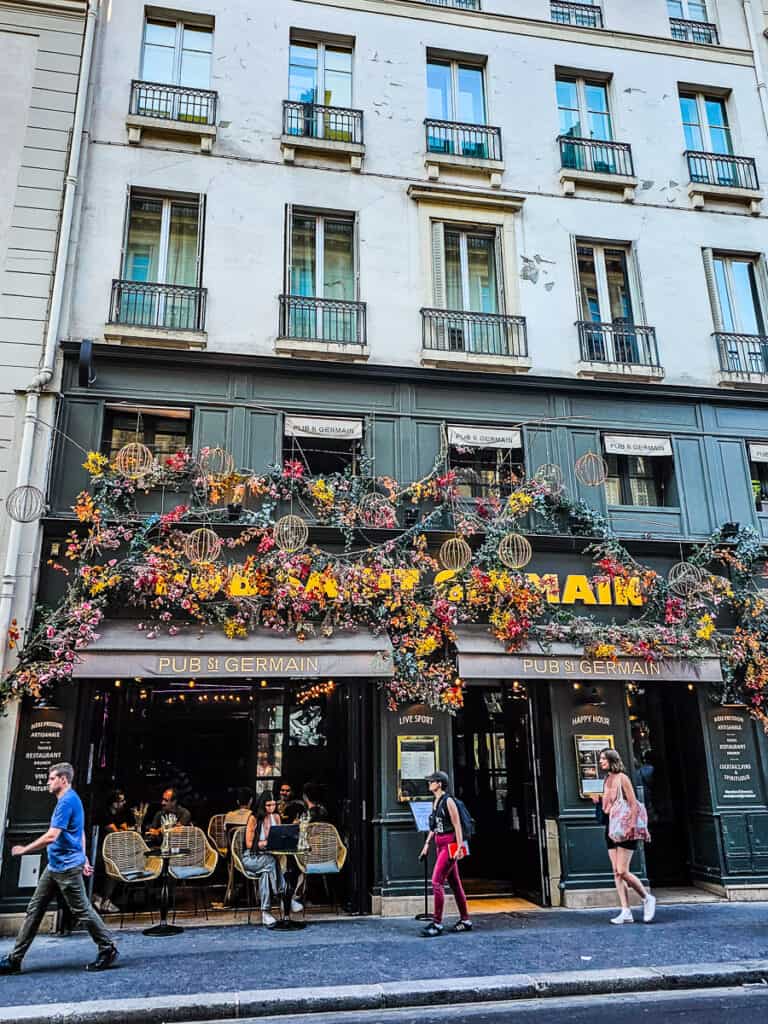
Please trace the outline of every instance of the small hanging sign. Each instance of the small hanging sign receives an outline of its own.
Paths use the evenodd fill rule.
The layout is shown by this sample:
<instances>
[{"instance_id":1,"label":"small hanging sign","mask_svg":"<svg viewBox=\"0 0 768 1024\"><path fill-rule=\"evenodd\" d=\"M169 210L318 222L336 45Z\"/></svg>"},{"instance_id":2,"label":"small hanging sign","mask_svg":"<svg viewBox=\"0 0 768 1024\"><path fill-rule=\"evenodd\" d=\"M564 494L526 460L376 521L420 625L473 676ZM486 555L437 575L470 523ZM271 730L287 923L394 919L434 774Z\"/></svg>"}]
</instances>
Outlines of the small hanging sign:
<instances>
[{"instance_id":1,"label":"small hanging sign","mask_svg":"<svg viewBox=\"0 0 768 1024\"><path fill-rule=\"evenodd\" d=\"M361 420L349 419L335 419L316 417L285 416L285 435L291 437L328 437L338 439L361 439L363 435L363 426Z\"/></svg>"},{"instance_id":2,"label":"small hanging sign","mask_svg":"<svg viewBox=\"0 0 768 1024\"><path fill-rule=\"evenodd\" d=\"M768 442L749 442L749 456L751 461L757 463L768 463Z\"/></svg>"},{"instance_id":3,"label":"small hanging sign","mask_svg":"<svg viewBox=\"0 0 768 1024\"><path fill-rule=\"evenodd\" d=\"M673 455L670 437L641 436L631 435L604 435L604 447L606 454L618 454L634 456L660 457Z\"/></svg>"},{"instance_id":4,"label":"small hanging sign","mask_svg":"<svg viewBox=\"0 0 768 1024\"><path fill-rule=\"evenodd\" d=\"M448 425L448 444L466 447L493 448L504 449L517 449L522 448L522 438L520 430L503 428L495 428L460 425Z\"/></svg>"}]
</instances>

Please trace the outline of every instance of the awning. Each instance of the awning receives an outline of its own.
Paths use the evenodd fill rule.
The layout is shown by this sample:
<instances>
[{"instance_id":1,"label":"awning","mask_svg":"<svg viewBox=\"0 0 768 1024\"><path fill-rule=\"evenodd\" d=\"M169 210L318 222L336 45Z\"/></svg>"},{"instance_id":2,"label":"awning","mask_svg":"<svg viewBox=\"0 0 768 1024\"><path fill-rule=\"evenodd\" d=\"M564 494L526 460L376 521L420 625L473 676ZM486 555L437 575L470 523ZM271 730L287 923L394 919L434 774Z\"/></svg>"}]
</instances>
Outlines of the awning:
<instances>
[{"instance_id":1,"label":"awning","mask_svg":"<svg viewBox=\"0 0 768 1024\"><path fill-rule=\"evenodd\" d=\"M507 428L479 427L467 425L448 425L448 442L452 445L467 447L506 449L518 449L522 447L522 436L520 430Z\"/></svg>"},{"instance_id":2,"label":"awning","mask_svg":"<svg viewBox=\"0 0 768 1024\"><path fill-rule=\"evenodd\" d=\"M241 639L229 639L213 628L204 632L194 625L184 625L175 637L161 631L153 640L133 622L109 622L102 628L98 639L79 655L73 671L74 678L141 678L145 680L160 678L298 678L391 677L393 673L392 648L387 634L376 636L366 631L338 633L330 637L310 637L302 642L293 636L260 629Z\"/></svg>"},{"instance_id":3,"label":"awning","mask_svg":"<svg viewBox=\"0 0 768 1024\"><path fill-rule=\"evenodd\" d=\"M325 437L346 440L360 439L363 435L363 426L361 420L353 419L335 419L318 417L285 416L285 435L291 437Z\"/></svg>"},{"instance_id":4,"label":"awning","mask_svg":"<svg viewBox=\"0 0 768 1024\"><path fill-rule=\"evenodd\" d=\"M749 456L751 461L758 463L768 463L768 442L749 442Z\"/></svg>"},{"instance_id":5,"label":"awning","mask_svg":"<svg viewBox=\"0 0 768 1024\"><path fill-rule=\"evenodd\" d=\"M620 658L616 661L596 660L585 657L582 649L574 645L553 643L547 651L534 642L513 654L507 653L502 645L482 625L457 628L458 674L465 680L517 679L522 680L612 680L630 682L650 681L717 682L722 678L719 658L715 656L696 660L670 658L654 662L631 658Z\"/></svg>"},{"instance_id":6,"label":"awning","mask_svg":"<svg viewBox=\"0 0 768 1024\"><path fill-rule=\"evenodd\" d=\"M656 457L671 456L672 452L671 441L669 437L628 435L604 435L604 449L607 454L618 454L634 456Z\"/></svg>"}]
</instances>

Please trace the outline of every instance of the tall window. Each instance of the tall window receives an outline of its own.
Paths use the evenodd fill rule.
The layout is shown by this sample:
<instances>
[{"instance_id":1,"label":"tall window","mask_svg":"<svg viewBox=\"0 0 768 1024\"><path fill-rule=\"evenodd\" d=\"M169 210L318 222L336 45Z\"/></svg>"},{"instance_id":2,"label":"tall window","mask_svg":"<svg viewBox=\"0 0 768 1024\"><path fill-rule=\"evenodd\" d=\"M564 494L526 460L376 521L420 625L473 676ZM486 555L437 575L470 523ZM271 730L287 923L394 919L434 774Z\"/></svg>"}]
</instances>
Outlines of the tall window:
<instances>
[{"instance_id":1,"label":"tall window","mask_svg":"<svg viewBox=\"0 0 768 1024\"><path fill-rule=\"evenodd\" d=\"M765 323L757 283L757 261L752 257L727 255L715 253L714 258L714 269L720 317L723 331L751 335L763 335L765 331Z\"/></svg>"},{"instance_id":2,"label":"tall window","mask_svg":"<svg viewBox=\"0 0 768 1024\"><path fill-rule=\"evenodd\" d=\"M430 58L427 63L427 118L479 125L486 125L486 106L484 88L484 74L482 66L456 61Z\"/></svg>"},{"instance_id":3,"label":"tall window","mask_svg":"<svg viewBox=\"0 0 768 1024\"><path fill-rule=\"evenodd\" d=\"M147 19L145 24L141 76L144 81L183 86L199 89L210 89L213 32L212 28L183 22Z\"/></svg>"},{"instance_id":4,"label":"tall window","mask_svg":"<svg viewBox=\"0 0 768 1024\"><path fill-rule=\"evenodd\" d=\"M519 449L450 445L449 450L449 466L456 473L458 494L462 497L473 498L507 497L524 479L523 452Z\"/></svg>"},{"instance_id":5,"label":"tall window","mask_svg":"<svg viewBox=\"0 0 768 1024\"><path fill-rule=\"evenodd\" d=\"M627 363L640 363L640 353L636 333L625 328L635 323L630 272L630 247L577 241L578 286L582 320L594 324L613 325L614 329L588 329L584 331L582 343L586 348L581 357L587 360Z\"/></svg>"},{"instance_id":6,"label":"tall window","mask_svg":"<svg viewBox=\"0 0 768 1024\"><path fill-rule=\"evenodd\" d=\"M150 448L160 463L189 445L191 440L191 415L189 409L163 409L143 408L121 409L108 407L105 412L102 452L112 460L124 445L140 442Z\"/></svg>"},{"instance_id":7,"label":"tall window","mask_svg":"<svg viewBox=\"0 0 768 1024\"><path fill-rule=\"evenodd\" d=\"M163 198L133 193L130 199L126 242L122 279L139 282L191 286L197 286L199 282L200 258L199 249L201 204L195 198Z\"/></svg>"},{"instance_id":8,"label":"tall window","mask_svg":"<svg viewBox=\"0 0 768 1024\"><path fill-rule=\"evenodd\" d=\"M679 19L694 21L705 22L709 21L707 6L705 0L667 0L667 5L669 17Z\"/></svg>"},{"instance_id":9,"label":"tall window","mask_svg":"<svg viewBox=\"0 0 768 1024\"><path fill-rule=\"evenodd\" d=\"M354 218L350 216L329 215L294 210L291 219L291 257L289 285L289 294L351 301L356 298L355 273Z\"/></svg>"},{"instance_id":10,"label":"tall window","mask_svg":"<svg viewBox=\"0 0 768 1024\"><path fill-rule=\"evenodd\" d=\"M445 278L447 305L449 309L480 313L497 313L499 309L496 263L496 237L494 233L456 229L447 225L444 230L445 248Z\"/></svg>"},{"instance_id":11,"label":"tall window","mask_svg":"<svg viewBox=\"0 0 768 1024\"><path fill-rule=\"evenodd\" d=\"M680 93L680 108L687 150L719 154L733 154L733 148L725 101L723 98L709 96L701 93Z\"/></svg>"},{"instance_id":12,"label":"tall window","mask_svg":"<svg viewBox=\"0 0 768 1024\"><path fill-rule=\"evenodd\" d=\"M352 107L352 49L319 42L291 42L289 54L289 100L302 103L344 107Z\"/></svg>"},{"instance_id":13,"label":"tall window","mask_svg":"<svg viewBox=\"0 0 768 1024\"><path fill-rule=\"evenodd\" d=\"M361 421L347 419L334 421L323 417L299 417L287 416L283 444L283 459L302 462L309 476L349 472L352 476L358 472L363 444L363 426ZM294 421L300 421L299 426L294 425Z\"/></svg>"},{"instance_id":14,"label":"tall window","mask_svg":"<svg viewBox=\"0 0 768 1024\"><path fill-rule=\"evenodd\" d=\"M612 141L613 135L608 99L608 87L606 82L558 75L556 82L556 89L561 135L605 141Z\"/></svg>"}]
</instances>

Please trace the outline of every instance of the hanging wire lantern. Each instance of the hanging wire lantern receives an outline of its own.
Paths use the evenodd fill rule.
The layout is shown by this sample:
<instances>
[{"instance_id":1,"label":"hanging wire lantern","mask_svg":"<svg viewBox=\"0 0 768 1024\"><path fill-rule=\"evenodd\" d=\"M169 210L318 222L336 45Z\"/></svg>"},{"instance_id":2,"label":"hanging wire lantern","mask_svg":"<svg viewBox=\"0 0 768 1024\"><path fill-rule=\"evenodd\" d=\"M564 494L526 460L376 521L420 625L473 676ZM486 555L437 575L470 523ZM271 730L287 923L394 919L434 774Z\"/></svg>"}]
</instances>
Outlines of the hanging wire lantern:
<instances>
[{"instance_id":1,"label":"hanging wire lantern","mask_svg":"<svg viewBox=\"0 0 768 1024\"><path fill-rule=\"evenodd\" d=\"M286 553L293 553L305 547L309 536L309 530L305 521L300 517L290 514L279 519L276 523L274 529L274 536L277 546Z\"/></svg>"},{"instance_id":2,"label":"hanging wire lantern","mask_svg":"<svg viewBox=\"0 0 768 1024\"><path fill-rule=\"evenodd\" d=\"M209 528L200 528L191 532L185 541L185 552L189 561L194 564L198 564L214 562L219 556L223 542L216 532Z\"/></svg>"},{"instance_id":3,"label":"hanging wire lantern","mask_svg":"<svg viewBox=\"0 0 768 1024\"><path fill-rule=\"evenodd\" d=\"M378 526L393 525L395 517L395 511L393 506L386 495L374 492L364 496L358 504L358 517L365 524L371 526Z\"/></svg>"},{"instance_id":4,"label":"hanging wire lantern","mask_svg":"<svg viewBox=\"0 0 768 1024\"><path fill-rule=\"evenodd\" d=\"M6 507L9 517L18 522L27 523L37 520L42 516L45 506L44 496L41 490L32 485L22 485L13 489L9 494L6 501Z\"/></svg>"},{"instance_id":5,"label":"hanging wire lantern","mask_svg":"<svg viewBox=\"0 0 768 1024\"><path fill-rule=\"evenodd\" d=\"M498 546L498 556L501 562L510 569L521 569L529 563L533 553L531 544L523 534L512 532L503 536Z\"/></svg>"},{"instance_id":6,"label":"hanging wire lantern","mask_svg":"<svg viewBox=\"0 0 768 1024\"><path fill-rule=\"evenodd\" d=\"M554 495L558 495L562 493L564 489L564 480L562 470L559 465L551 463L547 463L538 467L535 472L533 479L546 487Z\"/></svg>"},{"instance_id":7,"label":"hanging wire lantern","mask_svg":"<svg viewBox=\"0 0 768 1024\"><path fill-rule=\"evenodd\" d=\"M201 451L198 458L198 465L202 474L215 479L229 477L235 470L235 460L231 453L225 448L217 446Z\"/></svg>"},{"instance_id":8,"label":"hanging wire lantern","mask_svg":"<svg viewBox=\"0 0 768 1024\"><path fill-rule=\"evenodd\" d=\"M667 578L668 587L672 592L681 597L689 596L700 590L705 578L705 572L698 566L689 562L680 562L675 564L670 568Z\"/></svg>"},{"instance_id":9,"label":"hanging wire lantern","mask_svg":"<svg viewBox=\"0 0 768 1024\"><path fill-rule=\"evenodd\" d=\"M460 571L467 567L471 561L472 557L472 549L466 540L461 537L453 537L443 543L439 552L439 559L442 565L447 569L455 571Z\"/></svg>"},{"instance_id":10,"label":"hanging wire lantern","mask_svg":"<svg viewBox=\"0 0 768 1024\"><path fill-rule=\"evenodd\" d=\"M151 473L155 465L154 455L150 448L140 442L132 442L122 447L115 456L115 465L119 472L130 479L136 480L145 477Z\"/></svg>"},{"instance_id":11,"label":"hanging wire lantern","mask_svg":"<svg viewBox=\"0 0 768 1024\"><path fill-rule=\"evenodd\" d=\"M575 473L578 481L582 484L589 487L595 487L603 485L606 481L608 476L608 468L606 460L599 454L593 451L588 451L577 459L575 463Z\"/></svg>"}]
</instances>

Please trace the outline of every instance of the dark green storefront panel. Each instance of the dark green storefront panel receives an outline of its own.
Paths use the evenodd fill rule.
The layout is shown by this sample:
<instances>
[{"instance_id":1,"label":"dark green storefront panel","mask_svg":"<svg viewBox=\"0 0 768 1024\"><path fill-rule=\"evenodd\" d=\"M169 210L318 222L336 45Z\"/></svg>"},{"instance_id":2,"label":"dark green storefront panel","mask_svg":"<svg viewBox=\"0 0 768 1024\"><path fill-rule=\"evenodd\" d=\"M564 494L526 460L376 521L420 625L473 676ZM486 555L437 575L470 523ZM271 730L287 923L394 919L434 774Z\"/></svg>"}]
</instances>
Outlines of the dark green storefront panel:
<instances>
[{"instance_id":1,"label":"dark green storefront panel","mask_svg":"<svg viewBox=\"0 0 768 1024\"><path fill-rule=\"evenodd\" d=\"M230 432L230 414L232 410L225 408L204 408L197 407L194 414L194 428L193 451L197 452L203 447L224 447L231 451L232 440Z\"/></svg>"},{"instance_id":2,"label":"dark green storefront panel","mask_svg":"<svg viewBox=\"0 0 768 1024\"><path fill-rule=\"evenodd\" d=\"M712 493L715 505L715 513L717 524L728 521L751 525L754 517L754 500L751 487L749 466L745 444L738 440L728 440L716 438L708 442L709 461L713 469Z\"/></svg>"},{"instance_id":3,"label":"dark green storefront panel","mask_svg":"<svg viewBox=\"0 0 768 1024\"><path fill-rule=\"evenodd\" d=\"M369 419L369 434L366 438L366 446L368 453L374 460L373 473L378 476L388 476L396 479L400 477L399 470L398 448L399 442L399 423L393 418L388 419L376 416Z\"/></svg>"},{"instance_id":4,"label":"dark green storefront panel","mask_svg":"<svg viewBox=\"0 0 768 1024\"><path fill-rule=\"evenodd\" d=\"M270 466L281 462L281 435L282 423L279 414L236 409L233 414L235 425L233 432L233 453L237 466L262 474Z\"/></svg>"},{"instance_id":5,"label":"dark green storefront panel","mask_svg":"<svg viewBox=\"0 0 768 1024\"><path fill-rule=\"evenodd\" d=\"M673 444L676 472L681 502L687 522L686 532L693 535L708 535L714 527L711 509L708 480L705 472L703 440L696 438L675 438Z\"/></svg>"},{"instance_id":6,"label":"dark green storefront panel","mask_svg":"<svg viewBox=\"0 0 768 1024\"><path fill-rule=\"evenodd\" d=\"M103 416L103 402L98 400L73 398L64 401L61 408L59 428L61 432L52 478L51 503L55 510L69 512L79 492L89 487L90 478L82 465L89 450L100 450Z\"/></svg>"}]
</instances>

